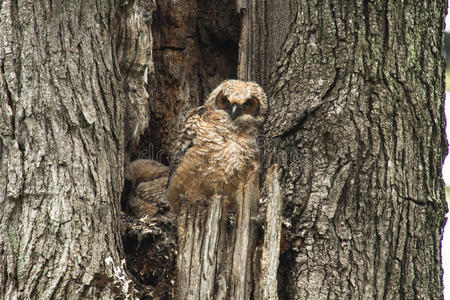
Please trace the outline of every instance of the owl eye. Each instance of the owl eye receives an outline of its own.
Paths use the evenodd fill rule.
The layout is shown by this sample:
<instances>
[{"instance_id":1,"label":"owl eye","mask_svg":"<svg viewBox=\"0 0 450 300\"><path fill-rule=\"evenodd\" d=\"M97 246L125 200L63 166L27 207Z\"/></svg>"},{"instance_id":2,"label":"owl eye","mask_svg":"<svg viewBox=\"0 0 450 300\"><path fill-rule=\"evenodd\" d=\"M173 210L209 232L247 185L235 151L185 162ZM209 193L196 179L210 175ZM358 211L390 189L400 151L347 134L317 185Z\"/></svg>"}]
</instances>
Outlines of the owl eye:
<instances>
[{"instance_id":1,"label":"owl eye","mask_svg":"<svg viewBox=\"0 0 450 300\"><path fill-rule=\"evenodd\" d=\"M229 99L221 92L217 95L216 102L217 107L223 110L225 110L229 107L230 103Z\"/></svg>"},{"instance_id":2,"label":"owl eye","mask_svg":"<svg viewBox=\"0 0 450 300\"><path fill-rule=\"evenodd\" d=\"M246 109L252 107L254 104L254 100L252 99L248 99L243 105L244 109Z\"/></svg>"},{"instance_id":3,"label":"owl eye","mask_svg":"<svg viewBox=\"0 0 450 300\"><path fill-rule=\"evenodd\" d=\"M224 107L229 107L227 106L231 103L230 102L226 96L223 96L221 100L222 104Z\"/></svg>"},{"instance_id":4,"label":"owl eye","mask_svg":"<svg viewBox=\"0 0 450 300\"><path fill-rule=\"evenodd\" d=\"M251 115L254 116L258 115L259 111L259 104L257 100L253 98L250 98L246 100L242 106L246 113Z\"/></svg>"}]
</instances>

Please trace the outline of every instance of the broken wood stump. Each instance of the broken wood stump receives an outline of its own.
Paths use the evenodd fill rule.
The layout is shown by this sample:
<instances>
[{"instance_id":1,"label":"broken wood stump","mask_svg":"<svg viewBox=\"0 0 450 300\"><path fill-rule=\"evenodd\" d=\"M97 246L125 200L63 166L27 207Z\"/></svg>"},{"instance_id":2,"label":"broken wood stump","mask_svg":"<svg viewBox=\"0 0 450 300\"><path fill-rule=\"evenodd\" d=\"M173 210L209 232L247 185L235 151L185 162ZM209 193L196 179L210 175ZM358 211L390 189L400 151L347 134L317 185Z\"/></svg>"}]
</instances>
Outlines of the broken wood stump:
<instances>
[{"instance_id":1,"label":"broken wood stump","mask_svg":"<svg viewBox=\"0 0 450 300\"><path fill-rule=\"evenodd\" d=\"M206 206L196 204L183 206L178 217L178 239L179 251L177 259L177 299L277 299L277 287L276 276L278 265L281 223L281 202L277 170L276 165L268 170L265 181L264 188L268 197L264 201L260 201L258 173L250 174L248 181L239 188L234 211L224 203L222 195L214 195ZM258 216L260 205L266 205L265 216Z\"/></svg>"}]
</instances>

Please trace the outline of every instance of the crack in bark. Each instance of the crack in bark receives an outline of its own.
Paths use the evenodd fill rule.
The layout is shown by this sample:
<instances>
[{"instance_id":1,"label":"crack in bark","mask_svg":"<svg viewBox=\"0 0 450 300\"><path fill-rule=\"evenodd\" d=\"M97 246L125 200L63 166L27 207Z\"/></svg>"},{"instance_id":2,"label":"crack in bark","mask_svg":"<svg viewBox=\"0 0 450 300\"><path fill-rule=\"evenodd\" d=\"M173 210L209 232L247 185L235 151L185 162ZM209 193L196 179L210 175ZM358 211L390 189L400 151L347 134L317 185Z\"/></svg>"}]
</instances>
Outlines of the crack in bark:
<instances>
[{"instance_id":1,"label":"crack in bark","mask_svg":"<svg viewBox=\"0 0 450 300\"><path fill-rule=\"evenodd\" d=\"M163 46L165 47L153 48L153 51L163 51L168 50L179 51L183 51L187 48L183 47L167 46Z\"/></svg>"},{"instance_id":2,"label":"crack in bark","mask_svg":"<svg viewBox=\"0 0 450 300\"><path fill-rule=\"evenodd\" d=\"M5 77L4 63L2 61L1 66L1 78L3 82L3 87L4 95L6 96L7 100L7 104L10 108L11 110L10 121L11 131L11 135L12 139L15 139L16 137L15 133L16 129L16 124L15 126L16 120L16 110L14 102Z\"/></svg>"},{"instance_id":3,"label":"crack in bark","mask_svg":"<svg viewBox=\"0 0 450 300\"><path fill-rule=\"evenodd\" d=\"M412 197L399 195L400 198L404 200L411 201L411 202L420 206L424 206L428 204L428 201L425 201L417 199Z\"/></svg>"}]
</instances>

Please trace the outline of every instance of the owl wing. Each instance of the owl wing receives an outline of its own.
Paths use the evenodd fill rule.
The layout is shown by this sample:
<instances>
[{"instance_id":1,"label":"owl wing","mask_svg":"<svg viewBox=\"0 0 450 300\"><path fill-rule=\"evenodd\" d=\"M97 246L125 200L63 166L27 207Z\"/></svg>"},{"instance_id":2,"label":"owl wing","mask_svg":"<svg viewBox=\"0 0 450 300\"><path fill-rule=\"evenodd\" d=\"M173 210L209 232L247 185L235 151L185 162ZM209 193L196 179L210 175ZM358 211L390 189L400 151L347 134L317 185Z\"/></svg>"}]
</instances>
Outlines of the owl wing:
<instances>
[{"instance_id":1,"label":"owl wing","mask_svg":"<svg viewBox=\"0 0 450 300\"><path fill-rule=\"evenodd\" d=\"M178 137L171 151L169 161L170 159L170 165L169 178L167 182L167 187L170 185L172 176L183 158L188 150L195 144L195 140L197 132L194 127L198 121L198 117L201 117L207 109L204 105L190 110L186 115L182 124L181 130L179 130Z\"/></svg>"}]
</instances>

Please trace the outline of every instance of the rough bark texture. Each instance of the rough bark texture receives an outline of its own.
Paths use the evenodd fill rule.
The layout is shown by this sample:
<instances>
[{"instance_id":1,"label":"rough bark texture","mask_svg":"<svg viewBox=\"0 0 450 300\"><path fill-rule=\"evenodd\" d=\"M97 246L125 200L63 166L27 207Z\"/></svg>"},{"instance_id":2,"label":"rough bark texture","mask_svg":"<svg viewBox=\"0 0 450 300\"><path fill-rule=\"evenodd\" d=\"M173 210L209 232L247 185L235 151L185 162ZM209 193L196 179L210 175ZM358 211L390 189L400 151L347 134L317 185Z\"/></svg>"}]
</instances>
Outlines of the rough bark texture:
<instances>
[{"instance_id":1,"label":"rough bark texture","mask_svg":"<svg viewBox=\"0 0 450 300\"><path fill-rule=\"evenodd\" d=\"M119 231L119 199L123 184L124 102L119 71L114 50L114 28L117 2L100 1L2 1L0 8L0 255L0 299L112 299L118 297L133 296L133 287L125 271L125 262L120 254L121 242Z\"/></svg>"},{"instance_id":2,"label":"rough bark texture","mask_svg":"<svg viewBox=\"0 0 450 300\"><path fill-rule=\"evenodd\" d=\"M64 299L134 297L134 287L125 271L119 231L119 195L122 190L124 161L140 157L166 162L179 117L190 108L203 103L208 93L223 79L237 77L259 82L269 95L270 112L266 124L262 174L278 180L269 166L279 163L281 191L284 204L280 263L278 267L278 294L281 299L442 299L440 242L446 207L440 171L446 151L444 132L443 101L444 95L442 37L446 1L362 1L251 0L125 1L115 2L98 0L77 2L33 1L1 1L0 10L0 212L0 298ZM141 296L170 298L173 274L173 227L171 223L122 215L127 267L144 286ZM238 290L257 299L275 298L273 275L278 247L277 211L278 205L257 214L254 249L250 257L252 282L244 278L246 288ZM223 291L230 277L199 286ZM219 237L217 253L227 249ZM208 274L221 271L204 265ZM156 274L154 265L164 266Z\"/></svg>"},{"instance_id":3,"label":"rough bark texture","mask_svg":"<svg viewBox=\"0 0 450 300\"><path fill-rule=\"evenodd\" d=\"M267 140L265 166L277 162L281 169L281 190L285 200L284 215L290 247L281 257L280 280L284 285L279 294L285 299L342 299L347 298L370 299L442 299L442 275L440 243L446 208L441 169L446 152L443 109L444 98L443 21L446 9L445 1L386 1L291 1L285 5L286 18L279 18L279 12L273 9L281 1L242 1L241 5L246 8L246 17L253 21L241 32L249 39L241 44L248 46L246 62L240 64L239 74L245 78L257 80L264 85L269 96L271 112L265 126ZM281 38L272 29L287 28ZM272 42L276 39L281 42L274 48Z\"/></svg>"}]
</instances>

